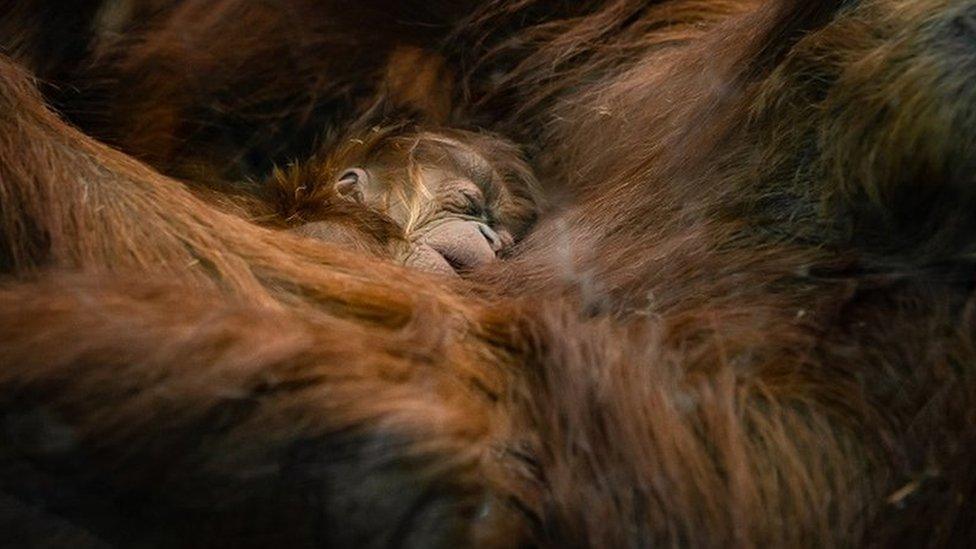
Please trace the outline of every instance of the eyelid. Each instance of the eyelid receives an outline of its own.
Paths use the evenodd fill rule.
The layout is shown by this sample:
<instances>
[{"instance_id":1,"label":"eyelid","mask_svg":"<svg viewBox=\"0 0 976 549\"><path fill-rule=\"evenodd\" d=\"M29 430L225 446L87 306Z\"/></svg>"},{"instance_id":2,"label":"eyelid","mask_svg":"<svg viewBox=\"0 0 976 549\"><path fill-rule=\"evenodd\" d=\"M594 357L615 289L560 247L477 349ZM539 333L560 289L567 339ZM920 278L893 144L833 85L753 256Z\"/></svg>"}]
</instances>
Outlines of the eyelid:
<instances>
[{"instance_id":1,"label":"eyelid","mask_svg":"<svg viewBox=\"0 0 976 549\"><path fill-rule=\"evenodd\" d=\"M466 201L465 207L469 208L474 213L481 214L485 213L487 206L484 194L480 189L475 188L473 189L465 188L460 190L460 194Z\"/></svg>"},{"instance_id":2,"label":"eyelid","mask_svg":"<svg viewBox=\"0 0 976 549\"><path fill-rule=\"evenodd\" d=\"M481 189L471 189L465 188L460 191L465 198L474 202L480 203L484 203L485 200L484 193L479 190Z\"/></svg>"}]
</instances>

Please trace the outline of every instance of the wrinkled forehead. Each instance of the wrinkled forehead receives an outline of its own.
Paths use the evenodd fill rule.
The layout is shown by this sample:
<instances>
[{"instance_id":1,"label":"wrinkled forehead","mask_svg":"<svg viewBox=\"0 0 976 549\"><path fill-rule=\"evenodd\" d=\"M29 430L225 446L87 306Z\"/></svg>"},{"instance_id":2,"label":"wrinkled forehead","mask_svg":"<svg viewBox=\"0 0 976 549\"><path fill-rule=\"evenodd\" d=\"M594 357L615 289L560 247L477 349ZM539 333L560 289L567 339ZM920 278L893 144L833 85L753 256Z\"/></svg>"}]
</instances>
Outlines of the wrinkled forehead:
<instances>
[{"instance_id":1,"label":"wrinkled forehead","mask_svg":"<svg viewBox=\"0 0 976 549\"><path fill-rule=\"evenodd\" d=\"M408 200L420 199L445 181L466 180L481 189L487 202L498 217L508 219L513 228L527 225L536 214L542 201L542 195L532 170L522 156L521 149L509 140L494 134L450 129L427 130L414 128L385 127L360 132L342 140L340 145L332 148L327 160L326 172L333 171L340 172L351 167L363 167L376 176L376 183Z\"/></svg>"},{"instance_id":2,"label":"wrinkled forehead","mask_svg":"<svg viewBox=\"0 0 976 549\"><path fill-rule=\"evenodd\" d=\"M497 175L491 161L473 146L461 139L433 133L421 133L407 136L392 136L378 143L367 159L367 164L389 170L406 169L424 169L467 179L478 185L487 187L492 185Z\"/></svg>"}]
</instances>

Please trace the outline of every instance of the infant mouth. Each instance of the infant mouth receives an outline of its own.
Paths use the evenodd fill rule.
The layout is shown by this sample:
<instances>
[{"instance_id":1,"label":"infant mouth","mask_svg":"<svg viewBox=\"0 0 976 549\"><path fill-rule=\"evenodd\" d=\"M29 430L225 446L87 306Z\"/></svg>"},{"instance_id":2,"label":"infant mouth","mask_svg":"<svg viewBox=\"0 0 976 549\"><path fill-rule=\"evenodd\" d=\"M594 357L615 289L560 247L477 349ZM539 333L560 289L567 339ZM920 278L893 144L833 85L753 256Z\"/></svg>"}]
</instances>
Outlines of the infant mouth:
<instances>
[{"instance_id":1,"label":"infant mouth","mask_svg":"<svg viewBox=\"0 0 976 549\"><path fill-rule=\"evenodd\" d=\"M409 266L429 272L454 275L463 275L479 267L496 260L496 253L481 227L483 223L467 220L456 220L447 222L432 228L416 241L410 256L405 263Z\"/></svg>"},{"instance_id":2,"label":"infant mouth","mask_svg":"<svg viewBox=\"0 0 976 549\"><path fill-rule=\"evenodd\" d=\"M467 249L462 245L444 246L430 245L431 249L441 256L443 259L456 273L461 274L468 272L487 262L480 259L477 253Z\"/></svg>"},{"instance_id":3,"label":"infant mouth","mask_svg":"<svg viewBox=\"0 0 976 549\"><path fill-rule=\"evenodd\" d=\"M482 223L475 221L459 220L449 222L434 228L423 237L421 242L434 250L457 272L469 271L495 260L496 254L490 243L481 229Z\"/></svg>"},{"instance_id":4,"label":"infant mouth","mask_svg":"<svg viewBox=\"0 0 976 549\"><path fill-rule=\"evenodd\" d=\"M454 257L449 254L435 248L434 248L456 273L460 274L465 271L470 269L464 264L464 262Z\"/></svg>"},{"instance_id":5,"label":"infant mouth","mask_svg":"<svg viewBox=\"0 0 976 549\"><path fill-rule=\"evenodd\" d=\"M427 272L449 276L458 276L459 274L457 266L447 259L444 255L428 245L420 243L416 245L412 252L405 262L408 267Z\"/></svg>"},{"instance_id":6,"label":"infant mouth","mask_svg":"<svg viewBox=\"0 0 976 549\"><path fill-rule=\"evenodd\" d=\"M453 255L451 250L440 250L427 244L418 244L407 261L408 266L424 271L447 275L459 276L469 272L478 266L469 264L464 260Z\"/></svg>"}]
</instances>

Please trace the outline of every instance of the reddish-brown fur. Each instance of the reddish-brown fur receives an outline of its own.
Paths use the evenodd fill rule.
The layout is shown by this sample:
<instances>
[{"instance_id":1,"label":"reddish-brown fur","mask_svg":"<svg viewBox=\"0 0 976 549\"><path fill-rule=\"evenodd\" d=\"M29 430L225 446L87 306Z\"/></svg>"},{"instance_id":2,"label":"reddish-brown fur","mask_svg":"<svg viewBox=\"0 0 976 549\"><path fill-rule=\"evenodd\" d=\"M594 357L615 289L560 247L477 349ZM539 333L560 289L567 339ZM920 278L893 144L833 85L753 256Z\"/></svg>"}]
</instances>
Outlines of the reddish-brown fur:
<instances>
[{"instance_id":1,"label":"reddish-brown fur","mask_svg":"<svg viewBox=\"0 0 976 549\"><path fill-rule=\"evenodd\" d=\"M586 1L548 13L540 1L487 1L457 28L452 39L469 47L443 47L449 66L464 82L453 117L526 139L548 188L562 199L513 258L466 282L440 280L262 228L220 210L174 181L64 125L42 102L23 69L5 59L0 74L0 263L14 278L0 292L0 400L4 429L2 490L14 511L114 543L225 545L326 544L628 546L972 544L976 477L969 466L976 446L976 321L973 310L972 230L976 88L957 72L972 65L972 4L961 0L821 2Z\"/></svg>"},{"instance_id":2,"label":"reddish-brown fur","mask_svg":"<svg viewBox=\"0 0 976 549\"><path fill-rule=\"evenodd\" d=\"M45 90L62 112L86 131L165 172L204 182L262 177L273 163L284 164L315 151L315 140L326 126L340 125L360 114L363 100L389 82L399 88L399 99L441 117L449 107L449 74L438 56L423 55L474 2L469 0L344 1L290 0L268 3L249 0L190 1L174 0L76 0L78 10L45 6L44 0L4 0L0 12L5 14L0 46L46 78L64 75L58 85ZM67 40L62 29L91 28L91 35ZM408 75L394 69L399 62L411 62L413 71ZM424 81L442 85L420 97ZM39 26L50 32L32 32Z\"/></svg>"}]
</instances>

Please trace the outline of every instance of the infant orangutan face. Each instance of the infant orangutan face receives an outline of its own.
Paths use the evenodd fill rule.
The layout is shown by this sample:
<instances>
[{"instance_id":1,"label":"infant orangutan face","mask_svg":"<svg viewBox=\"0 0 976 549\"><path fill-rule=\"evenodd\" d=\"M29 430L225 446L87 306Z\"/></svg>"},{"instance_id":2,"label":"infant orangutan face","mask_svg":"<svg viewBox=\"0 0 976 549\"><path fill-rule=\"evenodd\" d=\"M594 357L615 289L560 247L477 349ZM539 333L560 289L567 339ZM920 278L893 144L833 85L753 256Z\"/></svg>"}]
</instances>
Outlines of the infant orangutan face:
<instances>
[{"instance_id":1,"label":"infant orangutan face","mask_svg":"<svg viewBox=\"0 0 976 549\"><path fill-rule=\"evenodd\" d=\"M328 177L330 187L318 193L324 208L297 229L301 234L342 244L360 244L365 235L382 240L382 234L394 234L385 249L391 258L418 269L443 274L462 274L494 260L508 251L538 213L534 178L514 146L495 136L455 131L385 134L376 130L369 140L353 140L333 153L318 172L317 186L323 185L322 176Z\"/></svg>"}]
</instances>

